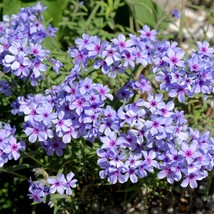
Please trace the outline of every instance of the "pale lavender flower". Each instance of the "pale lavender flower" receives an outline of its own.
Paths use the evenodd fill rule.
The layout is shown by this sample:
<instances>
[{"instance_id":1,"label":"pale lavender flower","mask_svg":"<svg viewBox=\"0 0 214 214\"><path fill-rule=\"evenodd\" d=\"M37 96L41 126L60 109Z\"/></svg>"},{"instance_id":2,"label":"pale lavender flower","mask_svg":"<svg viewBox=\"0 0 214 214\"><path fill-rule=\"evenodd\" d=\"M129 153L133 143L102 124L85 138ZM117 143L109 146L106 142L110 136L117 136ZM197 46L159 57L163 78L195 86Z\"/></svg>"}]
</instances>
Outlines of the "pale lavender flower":
<instances>
[{"instance_id":1,"label":"pale lavender flower","mask_svg":"<svg viewBox=\"0 0 214 214\"><path fill-rule=\"evenodd\" d=\"M72 189L70 188L74 188L76 187L77 179L73 179L74 175L74 174L75 173L71 172L67 174L66 177L66 182L64 184L66 195L71 195L72 193Z\"/></svg>"},{"instance_id":2,"label":"pale lavender flower","mask_svg":"<svg viewBox=\"0 0 214 214\"><path fill-rule=\"evenodd\" d=\"M156 41L156 37L157 31L155 30L150 30L150 27L148 25L144 25L146 26L143 26L142 30L139 30L140 34L140 37L143 39L147 39L152 41Z\"/></svg>"},{"instance_id":3,"label":"pale lavender flower","mask_svg":"<svg viewBox=\"0 0 214 214\"><path fill-rule=\"evenodd\" d=\"M21 142L17 143L17 139L11 135L8 139L8 142L7 147L3 150L4 152L5 153L9 155L11 155L11 157L15 160L17 160L20 156L19 150L24 150L22 149L26 146L24 146L24 142Z\"/></svg>"},{"instance_id":4,"label":"pale lavender flower","mask_svg":"<svg viewBox=\"0 0 214 214\"><path fill-rule=\"evenodd\" d=\"M191 188L197 188L198 184L197 185L197 180L201 180L200 176L194 173L192 173L190 174L184 178L183 182L182 180L181 186L185 188L185 186L186 188L189 184Z\"/></svg>"},{"instance_id":5,"label":"pale lavender flower","mask_svg":"<svg viewBox=\"0 0 214 214\"><path fill-rule=\"evenodd\" d=\"M115 46L116 47L118 48L119 52L124 52L122 51L127 50L133 46L133 41L131 40L127 40L126 42L126 39L124 35L123 34L119 34L118 36L118 40L117 38L115 38L111 40Z\"/></svg>"},{"instance_id":6,"label":"pale lavender flower","mask_svg":"<svg viewBox=\"0 0 214 214\"><path fill-rule=\"evenodd\" d=\"M199 49L199 53L204 55L209 56L211 57L214 52L214 48L210 48L209 46L210 44L206 41L203 42L203 43L199 41L197 41L198 49Z\"/></svg>"},{"instance_id":7,"label":"pale lavender flower","mask_svg":"<svg viewBox=\"0 0 214 214\"><path fill-rule=\"evenodd\" d=\"M167 51L167 54L168 56L163 57L163 60L168 63L169 63L170 69L170 71L173 67L174 69L174 66L184 67L184 61L180 60L184 57L184 52L180 50L174 50L171 48L170 47Z\"/></svg>"},{"instance_id":8,"label":"pale lavender flower","mask_svg":"<svg viewBox=\"0 0 214 214\"><path fill-rule=\"evenodd\" d=\"M63 193L64 195L64 190L66 189L65 186L66 180L64 174L60 174L55 178L53 177L49 177L48 180L48 184L51 184L50 191L51 194L54 194L56 191L62 195Z\"/></svg>"}]
</instances>

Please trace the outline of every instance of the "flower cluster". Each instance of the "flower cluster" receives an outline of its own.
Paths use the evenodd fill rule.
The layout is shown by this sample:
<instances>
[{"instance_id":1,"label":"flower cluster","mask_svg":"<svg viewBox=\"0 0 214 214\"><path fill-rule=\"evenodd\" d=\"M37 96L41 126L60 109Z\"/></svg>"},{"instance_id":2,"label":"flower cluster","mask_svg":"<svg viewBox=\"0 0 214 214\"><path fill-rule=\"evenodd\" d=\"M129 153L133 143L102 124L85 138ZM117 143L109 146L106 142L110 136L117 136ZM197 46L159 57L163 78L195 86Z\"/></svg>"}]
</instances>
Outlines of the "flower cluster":
<instances>
[{"instance_id":1,"label":"flower cluster","mask_svg":"<svg viewBox=\"0 0 214 214\"><path fill-rule=\"evenodd\" d=\"M17 142L17 140L15 136L14 136L16 131L14 127L13 129L9 124L5 123L4 126L1 122L0 124L0 167L3 167L4 164L8 162L8 160L13 160L11 159L17 160L20 156L20 151L23 151L25 148L25 144L23 141Z\"/></svg>"},{"instance_id":2,"label":"flower cluster","mask_svg":"<svg viewBox=\"0 0 214 214\"><path fill-rule=\"evenodd\" d=\"M73 59L73 63L82 70L85 71L90 64L92 64L94 69L101 69L102 72L111 78L115 78L118 73L124 73L129 68L133 69L135 65L140 64L144 67L148 64L152 66L151 72L155 73L157 82L160 82L160 89L168 91L170 97L178 97L179 102L184 102L186 95L190 97L196 94L201 93L205 95L212 92L214 80L213 59L214 48L209 47L209 43L205 41L203 42L197 42L198 50L192 53L191 56L185 59L183 50L178 47L176 42L160 41L156 39L157 30L150 30L149 26L144 26L142 30L140 30L140 37L130 34L128 39L123 35L119 33L118 38L113 38L111 42L105 41L102 42L98 36L91 36L84 34L75 41L76 46L69 49L69 54Z\"/></svg>"},{"instance_id":3,"label":"flower cluster","mask_svg":"<svg viewBox=\"0 0 214 214\"><path fill-rule=\"evenodd\" d=\"M47 154L52 155L55 151L58 156L61 156L66 145L73 138L83 137L93 142L96 137L102 142L101 148L96 152L99 157L98 163L102 170L100 173L101 178L107 177L109 182L113 184L117 182L124 183L130 178L131 182L135 183L140 178L146 177L148 173L157 172L160 179L166 177L169 183L183 179L181 185L185 187L189 183L192 188L197 186L196 180L200 180L208 176L207 172L213 168L213 138L209 138L209 133L202 134L187 127L187 122L184 116L184 112L175 110L173 101L164 102L162 94L152 94L150 82L142 75L138 81L131 81L130 84L134 90L139 90L149 93L146 100L139 99L136 103L127 104L116 111L110 106L105 104L106 97L112 99L112 95L108 94L109 90L106 86L99 84L92 83L91 79L87 78L83 80L75 74L73 69L70 74L62 85L55 87L51 90L47 90L45 96L40 95L30 96L26 99L19 97L19 112L25 113L25 118L24 131L29 137L30 142L40 141Z\"/></svg>"},{"instance_id":4,"label":"flower cluster","mask_svg":"<svg viewBox=\"0 0 214 214\"><path fill-rule=\"evenodd\" d=\"M102 143L101 148L96 151L99 158L98 163L101 168L100 175L102 179L106 177L110 183L114 184L117 182L124 183L129 179L135 184L139 178L145 177L150 173L156 172L159 179L166 178L169 183L182 180L181 186L185 187L189 184L192 189L197 187L197 180L200 180L208 176L208 171L212 170L214 163L213 159L214 155L214 138L210 137L208 132L202 134L197 131L187 127L183 112L180 112L174 109L174 103L170 101L166 103L163 100L163 94L157 94L155 95L149 94L147 100L139 100L134 103L128 104L123 107L119 108L115 117L118 117L120 121L120 132L104 133L107 135L99 138Z\"/></svg>"},{"instance_id":5,"label":"flower cluster","mask_svg":"<svg viewBox=\"0 0 214 214\"><path fill-rule=\"evenodd\" d=\"M68 79L64 83L57 87L55 87L51 90L47 90L44 96L40 94L33 96L29 95L27 99L23 97L18 97L18 105L13 106L18 109L13 109L13 112L24 113L24 121L25 119L24 130L25 134L29 137L29 141L33 143L37 141L41 142L42 147L46 150L48 155L51 155L55 152L59 156L63 155L63 150L71 140L71 138L77 138L82 137L91 141L99 135L99 132L107 130L105 124L112 123L108 125L111 126L115 123L109 115L113 110L109 106L105 112L103 112L102 108L106 99L111 99L114 97L109 92L109 88L100 84L94 84L90 78L80 79L74 77ZM98 119L104 114L102 121ZM100 123L103 123L102 127L100 128Z\"/></svg>"},{"instance_id":6,"label":"flower cluster","mask_svg":"<svg viewBox=\"0 0 214 214\"><path fill-rule=\"evenodd\" d=\"M2 23L0 22L0 63L2 66L3 72L7 73L11 73L16 76L24 80L29 79L32 86L37 85L38 81L42 79L42 75L47 69L47 65L43 62L49 55L49 51L42 48L42 41L48 36L54 36L56 30L49 25L47 29L42 25L42 18L41 13L45 10L39 2L37 5L32 7L24 8L16 15L9 17L4 15ZM54 65L56 72L60 66L58 61L50 60ZM8 95L8 92L4 94Z\"/></svg>"},{"instance_id":7,"label":"flower cluster","mask_svg":"<svg viewBox=\"0 0 214 214\"><path fill-rule=\"evenodd\" d=\"M96 138L102 143L97 151L98 163L101 169L100 174L101 179L106 178L112 184L118 182L123 183L129 180L135 184L140 178L146 177L148 173L156 173L159 179L166 178L169 183L180 181L183 188L189 184L191 188L197 187L197 181L207 177L209 172L214 166L214 138L210 137L208 132L202 134L188 127L183 111L176 111L173 101L164 101L163 94L155 94L152 90L151 83L142 74L138 80L130 80L125 86L118 90L117 96L121 99L126 101L122 107L115 109L111 106L113 97L108 86L93 82L89 77L81 79L81 72L86 71L91 65L96 70L100 70L111 78L115 78L118 73L126 73L126 69L132 69L138 64L150 67L155 76L156 81L160 82L160 89L167 91L171 98L177 97L179 102L185 102L185 95L190 97L197 93L208 94L213 90L214 74L213 68L214 64L213 57L214 49L209 47L209 42L197 42L198 50L192 53L190 57L184 59L184 52L178 47L176 42L158 41L156 37L156 30L150 30L149 26L144 26L139 37L130 34L128 40L124 35L120 34L109 42L103 41L97 36L91 36L84 34L75 41L76 47L69 48L69 55L73 59L74 67L63 83L48 90L43 94L31 95L20 97L12 103L12 114L24 115L23 129L30 143L39 142L48 155L63 156L63 149L74 139L83 138L93 142ZM44 9L39 3L34 7L23 9L17 16L13 16L9 20L6 16L2 24L2 36L0 48L1 62L4 72L10 72L23 79L30 78L31 84L36 85L46 68L44 61L49 55L49 51L43 49L41 43L46 36L53 36L55 30L51 26L46 30L41 23L41 13ZM31 182L29 190L29 197L37 202L44 202L46 196L57 193L70 195L77 182L72 172L65 177L62 173L56 177L49 177L47 181ZM20 154L5 147L1 150L3 155L8 154L8 159L12 157L17 160ZM15 138L5 134L9 140L1 140L7 144L17 145L17 150L22 149L21 143L17 143ZM7 81L0 81L0 91L6 95L11 93ZM140 99L133 103L129 102L138 89L145 99ZM57 72L63 64L56 59L49 59L54 65L53 69Z\"/></svg>"},{"instance_id":8,"label":"flower cluster","mask_svg":"<svg viewBox=\"0 0 214 214\"><path fill-rule=\"evenodd\" d=\"M62 195L64 194L69 195L73 194L72 193L72 189L76 187L77 179L73 179L74 175L74 174L72 171L65 176L64 174L60 174L56 177L48 177L48 179L47 180L39 181L34 182L30 180L30 185L29 190L30 194L28 195L30 199L34 200L34 202L46 202L46 197L56 193L57 192Z\"/></svg>"}]
</instances>

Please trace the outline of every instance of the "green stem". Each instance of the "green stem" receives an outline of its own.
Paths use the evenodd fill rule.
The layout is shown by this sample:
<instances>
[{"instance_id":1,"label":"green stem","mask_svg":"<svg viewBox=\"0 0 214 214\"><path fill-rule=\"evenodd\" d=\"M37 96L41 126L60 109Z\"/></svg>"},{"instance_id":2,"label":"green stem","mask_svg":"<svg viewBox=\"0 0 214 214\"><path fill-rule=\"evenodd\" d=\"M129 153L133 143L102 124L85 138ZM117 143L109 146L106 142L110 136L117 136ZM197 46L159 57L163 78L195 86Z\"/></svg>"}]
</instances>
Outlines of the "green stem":
<instances>
[{"instance_id":1,"label":"green stem","mask_svg":"<svg viewBox=\"0 0 214 214\"><path fill-rule=\"evenodd\" d=\"M46 168L46 166L38 161L38 160L30 155L26 152L23 151L24 154L28 157L33 160L37 163L45 168Z\"/></svg>"},{"instance_id":2,"label":"green stem","mask_svg":"<svg viewBox=\"0 0 214 214\"><path fill-rule=\"evenodd\" d=\"M23 179L27 180L29 179L25 176L24 176L12 171L8 171L5 169L0 169L0 172L3 172L11 174Z\"/></svg>"}]
</instances>

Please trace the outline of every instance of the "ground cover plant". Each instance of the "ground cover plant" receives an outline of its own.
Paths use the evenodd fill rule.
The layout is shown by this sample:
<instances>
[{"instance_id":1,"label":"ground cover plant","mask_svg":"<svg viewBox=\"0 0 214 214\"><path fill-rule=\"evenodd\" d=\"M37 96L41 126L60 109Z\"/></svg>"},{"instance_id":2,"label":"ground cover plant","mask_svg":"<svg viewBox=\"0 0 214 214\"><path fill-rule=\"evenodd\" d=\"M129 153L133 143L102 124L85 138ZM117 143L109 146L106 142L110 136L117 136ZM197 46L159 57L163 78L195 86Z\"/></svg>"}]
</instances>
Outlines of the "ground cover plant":
<instances>
[{"instance_id":1,"label":"ground cover plant","mask_svg":"<svg viewBox=\"0 0 214 214\"><path fill-rule=\"evenodd\" d=\"M209 41L197 41L191 54L186 54L179 46L178 42L165 38L162 30L167 28L167 20L157 24L159 16L164 16L163 11L153 3L148 5L159 14L153 21L144 23L140 20L131 18L127 27L118 20L116 11L125 5L119 1L98 2L90 3L70 1L68 6L79 10L71 15L66 11L59 26L53 26L43 17L47 7L39 3L21 9L11 16L4 16L0 26L0 51L1 57L0 104L1 108L0 137L1 207L2 213L22 213L21 207L28 201L26 213L47 211L53 213L69 213L94 212L86 206L98 205L103 196L97 197L102 190L107 200L114 194L121 194L124 204L133 200L143 188L154 193L161 198L167 197L158 191L182 189L196 189L202 180L208 178L212 181L212 171L214 163L214 146L212 108L214 73L214 49ZM179 11L173 11L173 17L180 18ZM76 35L69 40L72 27ZM108 13L102 8L108 8L112 8ZM93 8L91 14L87 13L91 6ZM78 29L77 20L83 27ZM110 22L115 18L119 23ZM127 0L130 10L134 10ZM92 204L91 197L97 202ZM157 30L160 26L160 38ZM102 32L109 32L102 36ZM64 37L65 32L70 32Z\"/></svg>"}]
</instances>

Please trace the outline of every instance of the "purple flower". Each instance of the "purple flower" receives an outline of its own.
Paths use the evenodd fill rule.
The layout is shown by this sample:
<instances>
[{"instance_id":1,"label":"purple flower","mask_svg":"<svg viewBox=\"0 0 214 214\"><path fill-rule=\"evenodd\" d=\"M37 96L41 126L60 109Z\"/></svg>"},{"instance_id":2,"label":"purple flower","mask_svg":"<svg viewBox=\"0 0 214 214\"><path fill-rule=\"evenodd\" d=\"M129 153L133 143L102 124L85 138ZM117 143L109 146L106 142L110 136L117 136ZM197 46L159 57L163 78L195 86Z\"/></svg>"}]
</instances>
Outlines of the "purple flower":
<instances>
[{"instance_id":1,"label":"purple flower","mask_svg":"<svg viewBox=\"0 0 214 214\"><path fill-rule=\"evenodd\" d=\"M191 188L197 188L198 184L197 186L197 180L201 180L201 179L200 175L198 175L194 173L190 173L189 175L185 177L181 184L181 186L185 188L185 186L186 188L189 184Z\"/></svg>"},{"instance_id":2,"label":"purple flower","mask_svg":"<svg viewBox=\"0 0 214 214\"><path fill-rule=\"evenodd\" d=\"M118 39L115 38L111 40L115 46L116 47L118 48L119 52L123 52L125 50L129 50L129 47L130 49L133 45L133 41L131 40L127 40L126 42L126 39L124 35L123 34L119 34L118 37Z\"/></svg>"},{"instance_id":3,"label":"purple flower","mask_svg":"<svg viewBox=\"0 0 214 214\"><path fill-rule=\"evenodd\" d=\"M122 55L124 59L123 67L124 65L124 67L128 67L129 64L131 68L134 68L135 64L133 60L134 60L134 56L133 55L130 51L126 50L125 49Z\"/></svg>"},{"instance_id":4,"label":"purple flower","mask_svg":"<svg viewBox=\"0 0 214 214\"><path fill-rule=\"evenodd\" d=\"M60 111L58 114L58 118L54 119L53 122L55 125L56 123L56 132L60 132L61 134L62 130L64 132L69 131L69 127L71 127L72 123L70 119L66 119L64 118L65 114L65 112L64 111Z\"/></svg>"},{"instance_id":5,"label":"purple flower","mask_svg":"<svg viewBox=\"0 0 214 214\"><path fill-rule=\"evenodd\" d=\"M176 9L172 10L172 16L178 18L182 17L181 16L180 12Z\"/></svg>"},{"instance_id":6,"label":"purple flower","mask_svg":"<svg viewBox=\"0 0 214 214\"><path fill-rule=\"evenodd\" d=\"M107 148L109 149L113 148L117 146L117 137L115 133L113 132L107 137L108 136L102 137L100 139L103 144L101 147L103 150L103 148Z\"/></svg>"},{"instance_id":7,"label":"purple flower","mask_svg":"<svg viewBox=\"0 0 214 214\"><path fill-rule=\"evenodd\" d=\"M160 179L164 179L162 178L167 177L167 181L171 184L173 183L176 178L175 169L174 167L168 166L160 166L161 171L158 173L158 178Z\"/></svg>"},{"instance_id":8,"label":"purple flower","mask_svg":"<svg viewBox=\"0 0 214 214\"><path fill-rule=\"evenodd\" d=\"M86 46L90 44L90 36L87 34L82 34L82 38L78 38L75 40L75 44L77 44L80 50L83 50Z\"/></svg>"},{"instance_id":9,"label":"purple flower","mask_svg":"<svg viewBox=\"0 0 214 214\"><path fill-rule=\"evenodd\" d=\"M106 98L106 97L111 100L113 100L113 96L110 94L107 93L111 90L106 86L102 86L101 84L97 84L96 87L96 89L99 93L101 97L101 100L105 100Z\"/></svg>"},{"instance_id":10,"label":"purple flower","mask_svg":"<svg viewBox=\"0 0 214 214\"><path fill-rule=\"evenodd\" d=\"M75 139L76 139L78 134L74 128L75 127L70 127L68 131L65 132L62 140L64 143L69 143L71 140L71 136Z\"/></svg>"},{"instance_id":11,"label":"purple flower","mask_svg":"<svg viewBox=\"0 0 214 214\"><path fill-rule=\"evenodd\" d=\"M29 190L30 194L28 194L29 198L33 200L35 202L44 202L44 198L43 200L44 195L43 191L38 189L35 190L31 189Z\"/></svg>"},{"instance_id":12,"label":"purple flower","mask_svg":"<svg viewBox=\"0 0 214 214\"><path fill-rule=\"evenodd\" d=\"M185 101L185 95L191 96L194 94L189 90L187 85L175 85L174 88L170 89L170 92L169 90L168 94L170 97L174 97L178 96L178 98L179 102L184 103Z\"/></svg>"},{"instance_id":13,"label":"purple flower","mask_svg":"<svg viewBox=\"0 0 214 214\"><path fill-rule=\"evenodd\" d=\"M124 179L125 179L127 180L129 177L132 183L137 183L138 181L137 172L138 174L138 169L130 167L131 168L126 169L126 174L125 172Z\"/></svg>"},{"instance_id":14,"label":"purple flower","mask_svg":"<svg viewBox=\"0 0 214 214\"><path fill-rule=\"evenodd\" d=\"M30 123L25 124L28 125L25 129L24 131L27 136L29 136L29 140L32 144L33 143L37 140L37 137L39 141L45 141L47 139L47 135L45 133L45 129L44 124L40 123L41 122L36 122L32 123L28 122Z\"/></svg>"},{"instance_id":15,"label":"purple flower","mask_svg":"<svg viewBox=\"0 0 214 214\"><path fill-rule=\"evenodd\" d=\"M66 148L66 144L62 142L60 138L58 137L53 138L55 139L50 139L49 141L49 139L44 143L46 144L45 147L47 151L48 156L49 155L53 155L54 153L55 152L57 156L61 156L63 155L63 151L62 149Z\"/></svg>"},{"instance_id":16,"label":"purple flower","mask_svg":"<svg viewBox=\"0 0 214 214\"><path fill-rule=\"evenodd\" d=\"M170 69L170 71L173 67L174 69L174 66L184 67L184 61L180 60L183 58L184 54L184 52L180 50L175 50L174 48L174 50L171 48L170 47L167 51L167 54L168 56L163 57L163 60L168 63L169 63Z\"/></svg>"},{"instance_id":17,"label":"purple flower","mask_svg":"<svg viewBox=\"0 0 214 214\"><path fill-rule=\"evenodd\" d=\"M82 98L78 98L68 107L72 110L76 110L74 111L79 115L81 115L81 112L83 112L84 108L88 107L88 104L86 100Z\"/></svg>"},{"instance_id":18,"label":"purple flower","mask_svg":"<svg viewBox=\"0 0 214 214\"><path fill-rule=\"evenodd\" d=\"M102 54L102 57L105 58L105 61L109 67L111 65L116 61L122 60L121 59L121 55L118 53L117 52L116 48L115 48L108 44Z\"/></svg>"},{"instance_id":19,"label":"purple flower","mask_svg":"<svg viewBox=\"0 0 214 214\"><path fill-rule=\"evenodd\" d=\"M124 176L123 173L123 168L121 167L117 168L113 167L110 167L109 170L108 181L112 184L118 183L116 182L119 181L119 183L125 183L127 181L128 177L129 176Z\"/></svg>"},{"instance_id":20,"label":"purple flower","mask_svg":"<svg viewBox=\"0 0 214 214\"><path fill-rule=\"evenodd\" d=\"M71 195L72 193L72 189L70 188L75 188L76 186L77 179L73 179L74 175L74 174L75 173L71 172L67 174L66 177L66 182L64 184L66 195Z\"/></svg>"},{"instance_id":21,"label":"purple flower","mask_svg":"<svg viewBox=\"0 0 214 214\"><path fill-rule=\"evenodd\" d=\"M101 45L101 41L99 37L97 36L93 36L95 37L92 37L90 42L86 47L87 50L89 51L88 56L92 58L97 57L95 56L100 55L101 57L102 53L102 52L105 48L107 44L108 43L104 42Z\"/></svg>"},{"instance_id":22,"label":"purple flower","mask_svg":"<svg viewBox=\"0 0 214 214\"><path fill-rule=\"evenodd\" d=\"M197 145L196 144L192 144L189 146L185 143L184 142L181 146L181 150L182 149L179 153L180 154L186 158L188 164L192 163L195 158L199 155L197 151L196 153L197 149Z\"/></svg>"},{"instance_id":23,"label":"purple flower","mask_svg":"<svg viewBox=\"0 0 214 214\"><path fill-rule=\"evenodd\" d=\"M148 94L148 99L147 97L148 102L144 102L144 105L153 113L163 105L163 95L161 94L156 94L154 97L152 94Z\"/></svg>"},{"instance_id":24,"label":"purple flower","mask_svg":"<svg viewBox=\"0 0 214 214\"><path fill-rule=\"evenodd\" d=\"M204 43L197 41L198 49L199 49L199 53L204 55L209 56L211 57L214 52L214 48L209 48L209 43L206 41L202 42Z\"/></svg>"},{"instance_id":25,"label":"purple flower","mask_svg":"<svg viewBox=\"0 0 214 214\"><path fill-rule=\"evenodd\" d=\"M157 31L155 30L150 30L150 27L146 25L145 25L142 30L139 30L139 31L141 35L139 36L143 39L151 40L152 41L156 41L156 37Z\"/></svg>"},{"instance_id":26,"label":"purple flower","mask_svg":"<svg viewBox=\"0 0 214 214\"><path fill-rule=\"evenodd\" d=\"M174 103L171 101L166 104L164 103L159 104L159 110L155 113L158 114L164 117L171 117L169 116L173 115L172 109L173 111L174 107Z\"/></svg>"},{"instance_id":27,"label":"purple flower","mask_svg":"<svg viewBox=\"0 0 214 214\"><path fill-rule=\"evenodd\" d=\"M41 122L42 121L47 127L51 122L52 124L52 120L56 119L57 115L56 113L53 113L53 107L49 104L48 104L43 107L38 107L36 110L37 115L35 115L34 119L37 121Z\"/></svg>"},{"instance_id":28,"label":"purple flower","mask_svg":"<svg viewBox=\"0 0 214 214\"><path fill-rule=\"evenodd\" d=\"M142 151L143 155L144 158L147 165L150 166L157 168L158 166L158 164L156 160L153 159L156 157L156 153L154 151L146 152L147 151Z\"/></svg>"},{"instance_id":29,"label":"purple flower","mask_svg":"<svg viewBox=\"0 0 214 214\"><path fill-rule=\"evenodd\" d=\"M188 58L188 63L191 71L197 72L201 70L205 65L204 63L200 61L199 57L197 55L193 57L189 59Z\"/></svg>"},{"instance_id":30,"label":"purple flower","mask_svg":"<svg viewBox=\"0 0 214 214\"><path fill-rule=\"evenodd\" d=\"M51 184L50 191L51 194L54 194L56 191L62 195L63 193L64 195L64 191L66 188L65 189L66 180L64 174L59 174L56 178L52 177L49 177L48 180L48 184Z\"/></svg>"},{"instance_id":31,"label":"purple flower","mask_svg":"<svg viewBox=\"0 0 214 214\"><path fill-rule=\"evenodd\" d=\"M17 160L20 156L19 150L23 150L25 147L25 146L24 142L21 142L17 143L17 139L15 137L11 136L8 139L8 144L4 150L3 149L4 153L5 153L9 155L11 155L11 157L15 160Z\"/></svg>"}]
</instances>

